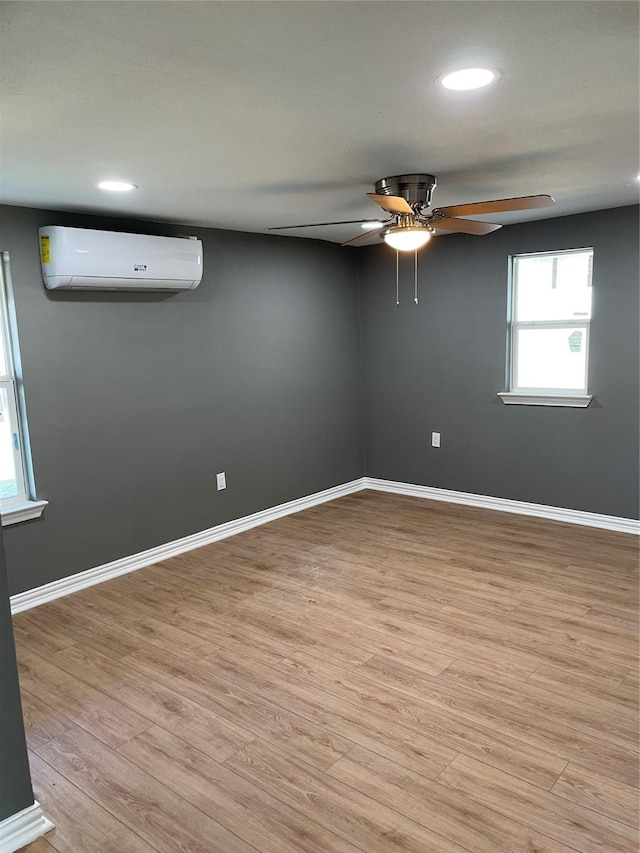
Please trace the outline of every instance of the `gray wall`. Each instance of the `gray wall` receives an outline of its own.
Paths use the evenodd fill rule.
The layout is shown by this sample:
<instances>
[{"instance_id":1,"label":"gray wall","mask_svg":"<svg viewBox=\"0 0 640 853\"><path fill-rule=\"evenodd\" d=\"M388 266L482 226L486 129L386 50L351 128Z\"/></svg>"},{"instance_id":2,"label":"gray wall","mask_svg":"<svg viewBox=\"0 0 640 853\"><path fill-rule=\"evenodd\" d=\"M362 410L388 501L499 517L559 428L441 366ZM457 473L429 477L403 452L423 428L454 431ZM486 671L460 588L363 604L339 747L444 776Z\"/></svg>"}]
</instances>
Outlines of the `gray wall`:
<instances>
[{"instance_id":1,"label":"gray wall","mask_svg":"<svg viewBox=\"0 0 640 853\"><path fill-rule=\"evenodd\" d=\"M23 723L8 592L4 553L2 543L2 529L0 528L0 732L0 822L14 814L32 805L34 800L29 769Z\"/></svg>"},{"instance_id":2,"label":"gray wall","mask_svg":"<svg viewBox=\"0 0 640 853\"><path fill-rule=\"evenodd\" d=\"M38 497L51 501L43 518L4 530L11 592L16 593L363 475L361 378L356 255L324 242L98 218L4 206L0 210L0 248L10 253ZM163 234L196 234L204 243L204 279L197 290L181 294L52 293L45 291L40 275L37 228L46 223ZM215 474L226 471L228 490L216 492Z\"/></svg>"},{"instance_id":3,"label":"gray wall","mask_svg":"<svg viewBox=\"0 0 640 853\"><path fill-rule=\"evenodd\" d=\"M411 258L402 264L402 305L395 309L395 255L384 247L348 250L322 242L118 220L0 206L0 248L10 251L38 495L51 501L43 518L4 530L10 590L14 594L276 504L359 477L365 472L371 476L629 517L638 516L638 208L626 208L506 227L486 237L449 236L435 240L420 255L420 305L413 307ZM512 253L590 246L595 250L590 386L597 398L588 409L505 407L494 395L505 387L507 258ZM37 228L44 223L171 234L196 234L204 241L205 275L197 291L175 295L47 293L40 279ZM216 492L215 473L226 470L228 491ZM365 445L363 449L361 355L364 368ZM442 432L442 448L430 448L430 431Z\"/></svg>"},{"instance_id":4,"label":"gray wall","mask_svg":"<svg viewBox=\"0 0 640 853\"><path fill-rule=\"evenodd\" d=\"M412 258L403 259L401 307L395 308L395 254L379 246L361 252L359 266L364 377L366 472L369 476L634 518L638 518L638 207L630 207L511 226L486 237L459 235L437 238L420 255L420 304L412 305ZM593 310L590 344L590 391L597 396L588 409L504 406L495 395L505 388L507 290L507 255L588 246L594 247ZM442 448L430 448L430 431L442 432Z\"/></svg>"}]
</instances>

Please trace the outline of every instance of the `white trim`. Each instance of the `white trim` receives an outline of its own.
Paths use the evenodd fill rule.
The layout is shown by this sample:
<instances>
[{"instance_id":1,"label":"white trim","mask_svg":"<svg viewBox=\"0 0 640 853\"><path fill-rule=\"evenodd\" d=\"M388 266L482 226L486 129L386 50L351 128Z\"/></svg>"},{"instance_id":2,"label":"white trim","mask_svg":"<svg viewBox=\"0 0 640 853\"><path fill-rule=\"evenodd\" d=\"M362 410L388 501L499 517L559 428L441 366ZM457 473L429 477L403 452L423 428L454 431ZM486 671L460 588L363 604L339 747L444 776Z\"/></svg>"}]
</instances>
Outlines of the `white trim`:
<instances>
[{"instance_id":1,"label":"white trim","mask_svg":"<svg viewBox=\"0 0 640 853\"><path fill-rule=\"evenodd\" d=\"M586 247L581 247L565 249L556 249L544 251L524 253L518 253L512 256L514 258L518 258L522 257L527 258L539 256L550 256L564 254L593 252L593 246L584 246Z\"/></svg>"},{"instance_id":2,"label":"white trim","mask_svg":"<svg viewBox=\"0 0 640 853\"><path fill-rule=\"evenodd\" d=\"M4 853L13 853L35 841L54 828L54 824L45 817L38 802L34 801L32 805L0 822L0 850Z\"/></svg>"},{"instance_id":3,"label":"white trim","mask_svg":"<svg viewBox=\"0 0 640 853\"><path fill-rule=\"evenodd\" d=\"M11 607L13 615L20 612L125 574L234 535L277 519L361 490L363 486L363 479L359 479L246 516L153 548L61 579L11 597Z\"/></svg>"},{"instance_id":4,"label":"white trim","mask_svg":"<svg viewBox=\"0 0 640 853\"><path fill-rule=\"evenodd\" d=\"M498 395L506 405L533 405L550 406L579 407L583 408L588 407L594 395L572 394L554 394L511 392L499 392Z\"/></svg>"},{"instance_id":5,"label":"white trim","mask_svg":"<svg viewBox=\"0 0 640 853\"><path fill-rule=\"evenodd\" d=\"M7 384L7 393L9 405L17 488L20 503L30 502L29 494L36 495L25 403L21 361L9 253L3 250L0 254L0 325L7 372L2 381Z\"/></svg>"},{"instance_id":6,"label":"white trim","mask_svg":"<svg viewBox=\"0 0 640 853\"><path fill-rule=\"evenodd\" d=\"M13 469L15 473L16 502L22 503L28 501L27 494L24 459L22 445L16 383L13 376L5 376L0 379L0 395L6 399L6 411L3 400L2 404L3 414L7 418L11 437L11 448L13 460Z\"/></svg>"},{"instance_id":7,"label":"white trim","mask_svg":"<svg viewBox=\"0 0 640 853\"><path fill-rule=\"evenodd\" d=\"M591 309L588 316L574 317L564 319L527 321L517 319L518 262L522 257L527 259L546 256L552 258L552 286L555 286L557 271L557 261L559 257L571 254L586 254L590 256L587 287L592 287L594 250L592 246L581 249L571 249L519 254L510 256L508 279L508 378L510 393L519 395L520 399L503 399L506 404L587 407L592 399L587 394L589 378L589 360ZM534 329L537 328L565 328L584 329L585 341L584 345L585 357L584 387L580 389L571 389L523 388L518 386L518 332L523 329ZM578 396L587 402L565 402ZM562 398L562 402L553 398ZM522 399L523 394L527 399Z\"/></svg>"},{"instance_id":8,"label":"white trim","mask_svg":"<svg viewBox=\"0 0 640 853\"><path fill-rule=\"evenodd\" d=\"M156 547L12 596L11 601L11 613L15 614L119 576L229 537L277 519L365 489L466 505L616 531L640 535L640 522L636 520L506 499L373 478L365 477L240 518Z\"/></svg>"},{"instance_id":9,"label":"white trim","mask_svg":"<svg viewBox=\"0 0 640 853\"><path fill-rule=\"evenodd\" d=\"M411 484L364 477L364 488L391 493L459 504L523 515L626 533L640 535L640 521L632 519L526 502Z\"/></svg>"},{"instance_id":10,"label":"white trim","mask_svg":"<svg viewBox=\"0 0 640 853\"><path fill-rule=\"evenodd\" d=\"M14 505L2 506L1 513L2 523L2 527L29 520L39 518L48 504L46 500L30 500Z\"/></svg>"}]
</instances>

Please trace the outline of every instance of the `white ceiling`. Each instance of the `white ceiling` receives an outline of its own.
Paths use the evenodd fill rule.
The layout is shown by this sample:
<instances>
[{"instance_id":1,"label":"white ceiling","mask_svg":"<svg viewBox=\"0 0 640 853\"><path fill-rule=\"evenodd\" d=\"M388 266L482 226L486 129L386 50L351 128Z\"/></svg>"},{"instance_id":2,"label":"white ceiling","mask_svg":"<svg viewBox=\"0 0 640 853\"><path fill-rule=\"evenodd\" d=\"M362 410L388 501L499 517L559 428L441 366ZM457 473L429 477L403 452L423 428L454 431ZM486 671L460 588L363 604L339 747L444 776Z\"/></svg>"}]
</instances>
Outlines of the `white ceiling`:
<instances>
[{"instance_id":1,"label":"white ceiling","mask_svg":"<svg viewBox=\"0 0 640 853\"><path fill-rule=\"evenodd\" d=\"M638 203L638 3L604 0L421 2L190 2L0 2L0 96L1 100L0 199L4 203L129 216L250 231L291 223L376 217L378 209L364 195L378 178L409 172L430 172L438 177L435 205L547 192L558 200L554 210L497 216L494 221L507 222ZM491 66L502 74L498 82L486 89L463 93L445 91L434 82L445 71L472 65ZM97 180L122 177L140 185L133 194L106 194L94 188ZM348 226L287 232L339 241L359 232Z\"/></svg>"}]
</instances>

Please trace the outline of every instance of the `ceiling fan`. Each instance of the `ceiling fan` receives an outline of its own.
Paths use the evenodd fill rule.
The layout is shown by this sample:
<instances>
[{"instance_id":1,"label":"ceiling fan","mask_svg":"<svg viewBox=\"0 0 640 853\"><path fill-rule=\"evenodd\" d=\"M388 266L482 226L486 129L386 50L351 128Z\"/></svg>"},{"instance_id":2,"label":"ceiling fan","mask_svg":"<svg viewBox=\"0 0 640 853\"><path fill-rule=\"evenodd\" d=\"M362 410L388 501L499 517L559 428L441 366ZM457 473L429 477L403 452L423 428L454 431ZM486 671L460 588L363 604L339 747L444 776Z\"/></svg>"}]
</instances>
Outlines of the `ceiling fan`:
<instances>
[{"instance_id":1,"label":"ceiling fan","mask_svg":"<svg viewBox=\"0 0 640 853\"><path fill-rule=\"evenodd\" d=\"M349 240L341 245L353 245L365 242L375 236L382 239L393 248L399 251L416 251L427 243L437 232L454 232L479 235L485 235L502 227L501 225L461 217L550 207L555 204L554 198L545 194L454 205L428 210L437 181L432 174L409 174L383 178L375 183L375 193L367 193L368 197L391 216L384 220L363 220L317 223L269 228L270 232L295 228L355 224L370 226L367 232Z\"/></svg>"}]
</instances>

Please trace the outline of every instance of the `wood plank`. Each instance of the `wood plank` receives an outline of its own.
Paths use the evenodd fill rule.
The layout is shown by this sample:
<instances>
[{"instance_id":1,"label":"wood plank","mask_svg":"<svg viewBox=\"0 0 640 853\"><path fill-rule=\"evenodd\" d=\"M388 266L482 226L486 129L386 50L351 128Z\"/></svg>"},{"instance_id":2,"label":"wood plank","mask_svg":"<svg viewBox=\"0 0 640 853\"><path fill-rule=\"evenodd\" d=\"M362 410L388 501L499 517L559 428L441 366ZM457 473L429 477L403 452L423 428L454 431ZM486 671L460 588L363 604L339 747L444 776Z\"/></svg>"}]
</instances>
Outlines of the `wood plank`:
<instances>
[{"instance_id":1,"label":"wood plank","mask_svg":"<svg viewBox=\"0 0 640 853\"><path fill-rule=\"evenodd\" d=\"M358 791L326 774L312 768L258 739L225 762L225 765L272 796L296 810L309 819L315 821L368 853L387 853L392 848L408 853L463 853L463 848L406 818L387 806L376 802Z\"/></svg>"},{"instance_id":2,"label":"wood plank","mask_svg":"<svg viewBox=\"0 0 640 853\"><path fill-rule=\"evenodd\" d=\"M20 683L27 691L49 704L60 714L111 746L116 746L153 725L151 721L65 671L25 649L20 649L18 659Z\"/></svg>"},{"instance_id":3,"label":"wood plank","mask_svg":"<svg viewBox=\"0 0 640 853\"><path fill-rule=\"evenodd\" d=\"M589 609L589 615L592 619L609 623L632 625L637 629L640 621L640 615L634 601L626 606L617 605L616 606L598 603L593 606Z\"/></svg>"},{"instance_id":4,"label":"wood plank","mask_svg":"<svg viewBox=\"0 0 640 853\"><path fill-rule=\"evenodd\" d=\"M637 744L638 714L631 709L622 708L620 703L606 703L603 699L599 704L589 703L583 704L573 701L567 697L546 689L531 678L524 684L497 673L489 673L465 661L455 661L437 681L449 685L465 685L487 696L502 699L540 716L548 715L557 721L577 730L584 731L599 739L610 740L634 751Z\"/></svg>"},{"instance_id":5,"label":"wood plank","mask_svg":"<svg viewBox=\"0 0 640 853\"><path fill-rule=\"evenodd\" d=\"M39 748L37 754L67 779L161 853L255 853L255 849L122 756L83 730L76 729Z\"/></svg>"},{"instance_id":6,"label":"wood plank","mask_svg":"<svg viewBox=\"0 0 640 853\"><path fill-rule=\"evenodd\" d=\"M497 658L504 651L522 656L535 655L537 663L561 665L607 680L624 677L633 656L630 649L622 655L622 663L610 660L621 657L615 650L604 658L596 651L588 657L580 654L571 642L562 643L569 633L560 631L557 641L551 641L547 633L529 619L517 618L513 614L471 613L446 606L430 617L427 623L419 623L387 613L382 614L371 608L355 607L346 599L331 603L331 596L316 592L313 597L337 609L351 619L393 634L395 638L422 645L426 644L457 657L470 655L479 647L492 649ZM586 644L587 651L592 652L592 645ZM509 621L518 623L511 627Z\"/></svg>"},{"instance_id":7,"label":"wood plank","mask_svg":"<svg viewBox=\"0 0 640 853\"><path fill-rule=\"evenodd\" d=\"M357 853L358 849L315 822L261 790L232 771L209 758L193 746L188 745L159 727L155 727L121 746L118 751L136 764L263 853Z\"/></svg>"},{"instance_id":8,"label":"wood plank","mask_svg":"<svg viewBox=\"0 0 640 853\"><path fill-rule=\"evenodd\" d=\"M21 849L23 853L54 853L55 849L48 841L46 837L43 837Z\"/></svg>"},{"instance_id":9,"label":"wood plank","mask_svg":"<svg viewBox=\"0 0 640 853\"><path fill-rule=\"evenodd\" d=\"M254 636L266 636L288 645L291 652L304 649L323 659L334 661L348 668L355 667L369 658L371 654L368 649L364 649L337 636L328 636L326 632L310 632L306 627L270 608L264 608L251 604L242 608L234 620L234 613L228 613L219 620L222 625L231 624L233 619L236 626L241 624Z\"/></svg>"},{"instance_id":10,"label":"wood plank","mask_svg":"<svg viewBox=\"0 0 640 853\"><path fill-rule=\"evenodd\" d=\"M435 502L419 501L399 497L361 494L352 502L371 511L367 513L367 536L358 539L359 552L369 551L376 532L383 532L385 543L390 542L394 551L404 550L414 555L432 554L439 556L438 545L445 556L452 554L447 545L455 541L457 553L467 553L475 559L480 545L492 561L495 557L503 564L507 555L523 566L537 568L546 564L553 570L557 567L580 563L576 569L607 570L609 563L599 558L606 547L618 561L621 572L636 570L637 543L631 535L610 534L605 531L581 529L560 523L493 513L491 523L483 529L482 522L488 518L487 511L470 507L450 506ZM344 500L340 508L334 503L334 515L347 504ZM426 535L416 539L418 525ZM355 524L362 528L366 526L356 520ZM314 513L309 513L308 519L314 518ZM398 524L401 510L403 520ZM443 531L447 541L440 535Z\"/></svg>"},{"instance_id":11,"label":"wood plank","mask_svg":"<svg viewBox=\"0 0 640 853\"><path fill-rule=\"evenodd\" d=\"M446 668L454 659L453 655L444 655L435 649L399 640L390 634L385 634L342 616L337 616L334 608L304 608L294 602L278 605L278 614L285 614L289 623L307 631L311 628L314 637L346 638L353 644L358 646L362 652L359 656L351 654L349 657L325 654L322 646L293 642L289 644L285 658L302 650L323 660L331 660L346 668L355 668L377 653L401 660L409 659L418 667L429 673L436 674ZM232 625L232 619L244 623L249 622L249 631L260 630L260 636L270 638L270 634L274 629L271 621L262 616L262 623L259 628L246 618L246 608L240 613L227 614L225 624ZM262 610L264 614L268 614L270 608L276 607L275 602L268 602Z\"/></svg>"},{"instance_id":12,"label":"wood plank","mask_svg":"<svg viewBox=\"0 0 640 853\"><path fill-rule=\"evenodd\" d=\"M40 804L44 813L55 825L55 829L45 836L52 848L62 853L144 853L152 853L156 850L134 831L123 824L79 787L71 782L36 754L31 753L29 757L35 798Z\"/></svg>"},{"instance_id":13,"label":"wood plank","mask_svg":"<svg viewBox=\"0 0 640 853\"><path fill-rule=\"evenodd\" d=\"M638 790L575 764L569 764L551 790L555 794L634 827L638 828L639 816Z\"/></svg>"},{"instance_id":14,"label":"wood plank","mask_svg":"<svg viewBox=\"0 0 640 853\"><path fill-rule=\"evenodd\" d=\"M26 738L28 747L33 749L53 739L68 730L74 727L74 723L37 697L23 687L21 691L22 707Z\"/></svg>"},{"instance_id":15,"label":"wood plank","mask_svg":"<svg viewBox=\"0 0 640 853\"><path fill-rule=\"evenodd\" d=\"M381 689L396 690L427 705L454 712L469 721L503 733L518 742L529 744L540 751L561 757L565 763L571 760L611 773L622 782L638 784L638 747L635 735L637 724L632 720L615 719L608 728L598 723L596 708L591 715L577 703L560 709L556 694L549 694L549 700L527 694L527 683L508 679L504 685L498 676L491 676L464 663L459 663L459 670L476 673L469 679L474 689L459 685L455 677L444 674L434 679L426 676L418 681L411 671L380 659L374 659L358 671L366 674L363 683L351 678L352 687L379 684ZM296 655L293 661L302 661L302 655ZM478 685L489 686L478 690Z\"/></svg>"},{"instance_id":16,"label":"wood plank","mask_svg":"<svg viewBox=\"0 0 640 853\"><path fill-rule=\"evenodd\" d=\"M633 708L637 708L640 703L640 687L638 678L639 674L638 668L630 670L628 674L623 680L619 687L619 692L622 702L630 704Z\"/></svg>"},{"instance_id":17,"label":"wood plank","mask_svg":"<svg viewBox=\"0 0 640 853\"><path fill-rule=\"evenodd\" d=\"M467 756L459 755L441 774L438 781L499 812L551 838L561 841L583 853L636 853L638 846L638 832L633 828L515 778Z\"/></svg>"},{"instance_id":18,"label":"wood plank","mask_svg":"<svg viewBox=\"0 0 640 853\"><path fill-rule=\"evenodd\" d=\"M543 582L548 591L554 590L582 601L595 603L599 600L617 606L625 606L635 574L626 573L622 561L618 563L616 577L603 593L598 587L611 580L609 573L611 563L600 569L570 566L571 553L567 552L559 560L553 557L554 538L547 537L540 544L540 556L536 559L522 555L527 544L518 534L510 541L499 543L488 537L477 537L475 542L468 526L458 525L455 531L455 543L452 536L448 542L443 542L443 532L449 535L452 531L438 531L433 527L423 526L422 535L401 544L385 539L386 551L381 544L381 530L377 536L368 536L369 542L359 541L356 547L349 541L347 553L350 562L366 557L380 565L399 556L416 561L446 561L454 569L464 569L467 577L478 576L478 572L486 573L488 567L493 575L492 581L505 584L521 582L527 584ZM427 537L443 544L440 548L424 547ZM563 537L564 531L560 531L558 536ZM452 556L452 544L456 554ZM345 549L341 548L344 557Z\"/></svg>"},{"instance_id":19,"label":"wood plank","mask_svg":"<svg viewBox=\"0 0 640 853\"><path fill-rule=\"evenodd\" d=\"M110 602L108 616L102 603L85 602L86 612L91 614L91 619L107 626L119 625L126 635L144 643L171 652L178 650L183 654L196 657L208 654L215 650L215 645L161 619L140 612L139 602L136 601L136 607L132 608L130 599L114 600Z\"/></svg>"},{"instance_id":20,"label":"wood plank","mask_svg":"<svg viewBox=\"0 0 640 853\"><path fill-rule=\"evenodd\" d=\"M172 565L170 578L158 581L156 570L163 568L164 564L152 567L154 574L151 580L145 575L135 587L132 578L125 590L111 590L106 600L101 599L101 605L108 613L115 598L116 612L123 599L134 595L137 603L169 624L174 625L216 646L224 643L227 648L244 649L251 648L254 656L262 656L265 661L270 662L286 657L291 651L291 646L261 637L255 638L246 630L246 625L237 626L221 622L221 616L236 606L236 600L221 608L217 591L219 580L213 576L206 586L198 587L196 591L188 591L193 585L193 578L181 571L182 565L178 563L189 555L182 555L167 562ZM242 579L246 597L253 586L251 577ZM179 577L179 596L173 597ZM193 562L188 562L190 572Z\"/></svg>"},{"instance_id":21,"label":"wood plank","mask_svg":"<svg viewBox=\"0 0 640 853\"><path fill-rule=\"evenodd\" d=\"M282 560L286 550L277 546L284 540L282 536L269 539L270 559L266 561L261 550L247 548L245 536L242 544L234 543L234 553L248 555L242 564L231 566L234 573L241 572L258 558L268 566L272 585L281 587L283 574L290 583L303 582L308 589L312 580L320 584L323 578L318 572L318 565L331 569L332 588L353 589L366 601L375 600L393 590L394 595L415 599L416 590L423 589L422 597L444 604L450 603L465 591L467 598L475 603L474 612L478 609L478 601L495 600L496 593L512 603L516 601L544 606L556 612L579 614L586 613L598 597L583 599L556 589L550 592L531 575L525 582L521 579L486 577L497 561L484 559L481 552L473 554L473 559L461 559L456 551L439 549L427 563L421 559L419 580L404 570L402 563L396 558L390 571L388 557L381 559L379 553L380 531L376 529L367 534L376 549L364 555L350 548L350 539L340 543L340 549L313 549L312 558L314 578L305 577L298 566L294 572L283 570ZM288 546L289 553L294 548L297 556L304 552L299 535ZM367 568L368 585L366 591L361 590L360 575ZM430 531L430 541L434 539L438 531ZM511 548L510 557L518 553L517 548ZM483 575L476 577L478 567L482 567ZM388 583L392 573L394 581L393 586Z\"/></svg>"},{"instance_id":22,"label":"wood plank","mask_svg":"<svg viewBox=\"0 0 640 853\"><path fill-rule=\"evenodd\" d=\"M29 611L12 616L14 635L17 653L22 648L28 649L46 658L60 649L73 644L73 640L60 632L53 633L42 628L31 620Z\"/></svg>"},{"instance_id":23,"label":"wood plank","mask_svg":"<svg viewBox=\"0 0 640 853\"><path fill-rule=\"evenodd\" d=\"M273 609L266 610L248 602L239 610L235 600L222 608L218 606L221 594L216 591L214 607L209 600L201 615L208 612L216 615L216 624L220 627L243 630L255 644L274 641L288 647L288 653L301 648L308 648L323 657L336 660L345 665L357 665L371 655L338 636L325 638L321 635L315 635L287 619L275 614ZM198 605L189 604L189 612L177 610L165 621L166 631L174 631L192 638L190 642L178 642L168 646L157 638L144 637L148 642L170 651L182 647L194 658L215 652L215 645L209 644L208 648L201 647L206 641L190 627L190 612L198 612ZM101 614L106 609L118 619L128 608L128 596L121 599L111 590L107 604L100 607ZM159 633L158 621L146 616L137 620L138 630L142 632L144 626L154 624ZM206 590L199 592L199 607L206 597ZM205 631L205 635L211 636L211 631ZM191 648L196 643L196 649Z\"/></svg>"},{"instance_id":24,"label":"wood plank","mask_svg":"<svg viewBox=\"0 0 640 853\"><path fill-rule=\"evenodd\" d=\"M223 718L235 722L255 735L259 735L315 766L322 768L328 767L352 747L353 742L313 723L301 716L288 710L285 705L280 705L261 699L253 691L244 689L194 664L166 654L140 651L129 657L129 662L133 669L152 679L164 684L210 709Z\"/></svg>"},{"instance_id":25,"label":"wood plank","mask_svg":"<svg viewBox=\"0 0 640 853\"><path fill-rule=\"evenodd\" d=\"M454 635L447 635L432 629L431 624L416 626L418 630L409 622L391 615L379 613L375 608L360 604L346 596L340 596L339 600L333 600L335 596L314 591L313 600L301 593L288 593L284 603L280 594L267 601L272 607L291 614L305 624L336 626L355 638L374 654L383 654L389 657L411 659L416 667L418 659L424 662L424 669L434 669L446 658L450 660L461 656L467 658L484 662L491 662L503 669L512 671L521 677L530 673L539 665L540 660L524 653L514 653L504 644L500 647L484 644L477 641L465 641ZM305 651L313 653L308 647Z\"/></svg>"},{"instance_id":26,"label":"wood plank","mask_svg":"<svg viewBox=\"0 0 640 853\"><path fill-rule=\"evenodd\" d=\"M276 696L286 696L287 707L296 707L301 714L314 713L315 709L309 702L315 690L330 694L355 707L360 714L371 714L407 729L431 741L431 751L436 757L438 746L447 748L448 753L469 750L483 757L487 755L498 765L548 788L555 782L566 761L471 720L416 700L409 696L347 671L320 664L317 659L301 654L281 664L275 669L263 667L250 661L226 657L219 650L213 670L235 683L250 686L263 697L272 701ZM320 695L317 700L326 704L327 700Z\"/></svg>"},{"instance_id":27,"label":"wood plank","mask_svg":"<svg viewBox=\"0 0 640 853\"><path fill-rule=\"evenodd\" d=\"M321 726L325 729L366 747L376 748L387 757L430 778L434 778L455 756L457 751L416 730L397 723L363 704L358 706L340 697L317 688L313 678L306 682L289 678L285 671L281 673L266 669L247 669L251 662L236 660L231 669L227 658L224 669L219 666L222 660L220 652L216 660L204 660L200 663L228 679L230 684L241 685L253 690L266 702L270 696L278 696L283 704L303 717Z\"/></svg>"},{"instance_id":28,"label":"wood plank","mask_svg":"<svg viewBox=\"0 0 640 853\"><path fill-rule=\"evenodd\" d=\"M551 613L537 606L530 606L519 605L514 612L514 616L534 620L542 627L554 632L563 631L578 631L581 636L601 646L606 645L624 653L628 644L637 635L637 625L600 616L595 616L592 608L586 615L567 615L556 613Z\"/></svg>"},{"instance_id":29,"label":"wood plank","mask_svg":"<svg viewBox=\"0 0 640 853\"><path fill-rule=\"evenodd\" d=\"M57 629L65 634L75 643L83 643L111 657L121 658L131 653L140 647L141 643L136 637L130 634L114 619L111 624L97 620L91 616L72 599L65 598L51 602L45 607L39 608L33 615L31 625L39 629L43 626L48 626L51 632ZM60 647L69 647L70 643ZM51 649L53 653L60 649Z\"/></svg>"},{"instance_id":30,"label":"wood plank","mask_svg":"<svg viewBox=\"0 0 640 853\"><path fill-rule=\"evenodd\" d=\"M518 619L513 613L503 614L499 620L491 618L489 614L476 615L446 607L432 621L432 626L446 632L458 632L461 636L491 645L505 645L512 650L535 654L541 663L558 666L606 680L622 678L634 661L634 650L628 649L621 655L614 650L598 650L597 645L586 641L579 643L571 640L572 634L568 631L559 631L553 636L536 624L535 620Z\"/></svg>"},{"instance_id":31,"label":"wood plank","mask_svg":"<svg viewBox=\"0 0 640 853\"><path fill-rule=\"evenodd\" d=\"M59 652L54 659L59 667L92 685L153 722L164 727L187 742L193 744L216 760L222 761L254 739L255 735L234 722L221 718L209 709L150 679L132 670L124 663L113 661L97 652L78 645Z\"/></svg>"},{"instance_id":32,"label":"wood plank","mask_svg":"<svg viewBox=\"0 0 640 853\"><path fill-rule=\"evenodd\" d=\"M637 717L639 706L639 700L638 691L627 692L626 687L629 682L629 676L619 683L604 683L595 681L588 676L584 676L574 671L568 671L562 668L540 665L528 678L528 682L542 686L547 690L567 697L575 703L581 703L606 710L615 715L624 711Z\"/></svg>"},{"instance_id":33,"label":"wood plank","mask_svg":"<svg viewBox=\"0 0 640 853\"><path fill-rule=\"evenodd\" d=\"M394 582L391 593L385 573L390 574L388 567L381 568L379 574L374 567L378 564L385 566L375 551L360 566L357 559L362 556L349 551L348 560L336 558L326 561L316 547L313 553L314 561L331 569L332 588L340 587L346 590L355 587L362 600L377 601L385 595L400 596L415 604L416 581L398 571L398 562L394 562L393 571ZM539 607L542 603L552 612L579 615L588 611L592 601L578 599L556 589L552 594L529 578L529 583L515 582L509 578L491 579L489 592L486 578L474 579L470 571L464 581L467 586L466 601L477 611L478 601L492 607L497 588L509 595L508 603L494 602L501 609L509 609L516 600L529 601ZM431 560L424 568L420 581L423 593L427 592L427 601L434 599L434 576L440 585L439 602L443 604L458 600L465 601L465 595L455 592L460 582L460 574L449 571L444 572L444 563L458 569L463 565L459 560L453 560L440 551L438 561ZM490 569L496 561L483 561L481 556L476 553L469 565L471 569L480 563ZM365 590L359 585L357 571L367 569L368 585ZM270 560L268 566L274 575L281 567L276 560ZM287 581L295 583L301 573L291 574L285 570ZM299 536L288 551L295 549L295 554L301 554ZM376 584L376 577L381 577L387 584L386 591L384 584ZM286 539L280 533L275 541L276 545ZM406 583L414 584L411 595L405 587ZM341 575L336 578L336 568L341 568ZM282 581L276 580L276 586L281 587ZM420 601L425 602L425 595L421 594ZM271 549L273 536L268 542ZM234 572L239 571L236 564Z\"/></svg>"},{"instance_id":34,"label":"wood plank","mask_svg":"<svg viewBox=\"0 0 640 853\"><path fill-rule=\"evenodd\" d=\"M531 830L519 823L503 816L440 784L429 780L379 756L375 753L356 746L329 769L328 773L353 788L364 793L379 802L391 806L399 812L444 837L475 853L527 853L534 850L538 853L570 853L570 848Z\"/></svg>"},{"instance_id":35,"label":"wood plank","mask_svg":"<svg viewBox=\"0 0 640 853\"><path fill-rule=\"evenodd\" d=\"M123 606L135 595L136 611L139 616L156 619L173 624L172 616L187 607L201 608L206 604L207 611L213 614L222 614L230 607L225 603L222 607L219 601L214 601L213 596L200 588L196 589L188 575L178 572L174 575L172 585L168 580L158 579L158 566L152 566L145 569L142 579L136 583L138 575L125 575L99 587L95 601L101 610L113 616L123 611ZM86 601L89 607L94 599ZM180 585L175 583L180 577Z\"/></svg>"},{"instance_id":36,"label":"wood plank","mask_svg":"<svg viewBox=\"0 0 640 853\"><path fill-rule=\"evenodd\" d=\"M242 620L221 619L218 615L207 612L204 607L202 613L193 606L179 612L175 618L180 623L184 630L194 633L219 647L221 646L232 651L250 656L267 664L277 663L291 653L291 646L264 634L254 634L244 623L238 624Z\"/></svg>"}]
</instances>

